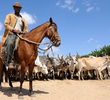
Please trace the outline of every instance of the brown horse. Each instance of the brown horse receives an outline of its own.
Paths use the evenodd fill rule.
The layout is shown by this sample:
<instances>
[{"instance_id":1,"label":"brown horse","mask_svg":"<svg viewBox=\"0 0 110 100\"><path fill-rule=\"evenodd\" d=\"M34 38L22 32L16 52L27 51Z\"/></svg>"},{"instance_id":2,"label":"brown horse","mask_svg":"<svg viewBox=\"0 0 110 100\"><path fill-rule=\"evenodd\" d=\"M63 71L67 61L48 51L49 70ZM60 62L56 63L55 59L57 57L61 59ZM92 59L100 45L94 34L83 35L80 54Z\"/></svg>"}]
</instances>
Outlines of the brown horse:
<instances>
[{"instance_id":1,"label":"brown horse","mask_svg":"<svg viewBox=\"0 0 110 100\"><path fill-rule=\"evenodd\" d=\"M32 85L32 74L34 66L35 59L37 58L38 52L38 48L39 44L37 44L31 43L21 39L19 43L19 47L17 51L15 51L15 58L17 62L21 65L20 80L20 86L18 92L18 98L21 99L23 98L22 87L22 83L23 85L24 79L25 67L28 66L29 68L29 87L30 95L33 96L34 96ZM45 36L46 37L49 38L52 42L53 45L57 47L61 44L60 38L58 33L57 30L57 26L53 21L51 17L49 21L50 22L47 22L34 29L28 33L29 34L23 36L23 38L24 38L31 41L38 43L42 43L41 42ZM3 64L1 58L0 61L0 92L1 90L1 81L3 73ZM0 45L0 50L3 44L2 42Z\"/></svg>"}]
</instances>

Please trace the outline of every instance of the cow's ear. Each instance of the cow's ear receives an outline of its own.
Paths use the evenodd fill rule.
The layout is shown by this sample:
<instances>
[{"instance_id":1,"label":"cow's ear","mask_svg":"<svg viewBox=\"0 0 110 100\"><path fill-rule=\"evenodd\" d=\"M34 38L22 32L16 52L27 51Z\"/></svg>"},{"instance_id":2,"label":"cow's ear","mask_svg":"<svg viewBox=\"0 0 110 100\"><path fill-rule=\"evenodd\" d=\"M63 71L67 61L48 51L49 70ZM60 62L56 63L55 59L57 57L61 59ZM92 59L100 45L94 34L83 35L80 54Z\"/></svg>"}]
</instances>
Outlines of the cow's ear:
<instances>
[{"instance_id":1,"label":"cow's ear","mask_svg":"<svg viewBox=\"0 0 110 100\"><path fill-rule=\"evenodd\" d=\"M53 24L53 21L51 17L50 20L50 24Z\"/></svg>"}]
</instances>

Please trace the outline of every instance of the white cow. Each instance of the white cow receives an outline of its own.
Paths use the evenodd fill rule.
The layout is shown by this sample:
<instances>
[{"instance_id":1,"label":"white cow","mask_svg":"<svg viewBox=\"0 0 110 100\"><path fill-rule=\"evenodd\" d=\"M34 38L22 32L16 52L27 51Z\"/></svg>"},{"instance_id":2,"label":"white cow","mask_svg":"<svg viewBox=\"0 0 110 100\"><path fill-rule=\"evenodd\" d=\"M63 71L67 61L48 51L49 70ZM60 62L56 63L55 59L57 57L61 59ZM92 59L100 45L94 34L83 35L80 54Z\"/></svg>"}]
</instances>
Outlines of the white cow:
<instances>
[{"instance_id":1,"label":"white cow","mask_svg":"<svg viewBox=\"0 0 110 100\"><path fill-rule=\"evenodd\" d=\"M39 57L38 55L37 58L35 61L35 66L33 70L34 73L38 75L38 79L39 78L39 74L38 73L40 72L44 74L46 78L47 81L48 79L48 70L46 65L45 64L44 62L43 64Z\"/></svg>"}]
</instances>

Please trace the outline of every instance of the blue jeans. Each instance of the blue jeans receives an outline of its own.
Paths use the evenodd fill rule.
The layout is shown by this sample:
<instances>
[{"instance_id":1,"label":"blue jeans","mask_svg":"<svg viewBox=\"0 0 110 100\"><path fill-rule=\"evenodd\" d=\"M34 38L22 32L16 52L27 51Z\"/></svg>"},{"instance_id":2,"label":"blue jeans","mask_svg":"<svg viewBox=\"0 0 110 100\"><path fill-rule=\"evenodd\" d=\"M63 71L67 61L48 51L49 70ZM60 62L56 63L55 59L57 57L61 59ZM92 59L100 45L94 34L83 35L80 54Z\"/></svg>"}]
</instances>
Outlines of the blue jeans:
<instances>
[{"instance_id":1,"label":"blue jeans","mask_svg":"<svg viewBox=\"0 0 110 100\"><path fill-rule=\"evenodd\" d=\"M16 37L16 33L12 34L9 34L5 42L6 49L5 52L5 65L8 66L9 64L10 62L11 64L11 61L14 49L15 45L15 41L17 36Z\"/></svg>"}]
</instances>

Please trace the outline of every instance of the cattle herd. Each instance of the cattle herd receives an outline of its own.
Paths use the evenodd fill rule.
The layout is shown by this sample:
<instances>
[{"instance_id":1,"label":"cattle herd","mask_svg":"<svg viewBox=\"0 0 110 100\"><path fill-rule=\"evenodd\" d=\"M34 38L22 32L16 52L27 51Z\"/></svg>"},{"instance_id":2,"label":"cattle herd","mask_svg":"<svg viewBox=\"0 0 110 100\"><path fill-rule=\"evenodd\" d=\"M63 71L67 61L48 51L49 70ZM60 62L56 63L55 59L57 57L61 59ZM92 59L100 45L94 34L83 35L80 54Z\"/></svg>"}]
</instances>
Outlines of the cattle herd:
<instances>
[{"instance_id":1,"label":"cattle herd","mask_svg":"<svg viewBox=\"0 0 110 100\"><path fill-rule=\"evenodd\" d=\"M54 56L52 56L50 57L48 53L47 56L38 56L36 60L35 61L35 66L33 72L33 79L41 80L56 79L62 79L60 80L67 79L83 80L94 79L102 80L104 79L108 79L110 75L110 58L109 56L99 57L95 57L91 56L88 58L78 58L78 56L71 56L71 54L70 54L64 58L62 55L60 58L58 54L58 59L54 58ZM13 81L15 80L19 80L20 76L19 71L20 73L20 66L16 66L15 68L11 69L10 68L11 74L10 76ZM28 67L27 65L25 72L25 79L28 80L29 70L28 72ZM7 77L4 77L5 81L7 81L6 78Z\"/></svg>"}]
</instances>

